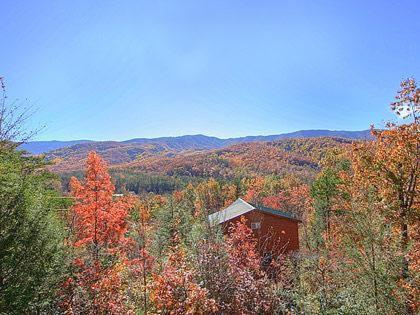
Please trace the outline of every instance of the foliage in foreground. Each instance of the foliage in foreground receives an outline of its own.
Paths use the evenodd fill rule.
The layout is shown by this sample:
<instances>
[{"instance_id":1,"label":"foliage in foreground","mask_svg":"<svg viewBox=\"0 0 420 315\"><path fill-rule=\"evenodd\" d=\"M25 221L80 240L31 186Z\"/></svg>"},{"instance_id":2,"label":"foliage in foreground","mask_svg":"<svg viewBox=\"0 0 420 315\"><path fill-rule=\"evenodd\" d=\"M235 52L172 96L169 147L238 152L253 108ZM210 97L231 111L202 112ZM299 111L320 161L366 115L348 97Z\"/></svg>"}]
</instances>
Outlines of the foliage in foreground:
<instances>
[{"instance_id":1,"label":"foliage in foreground","mask_svg":"<svg viewBox=\"0 0 420 315\"><path fill-rule=\"evenodd\" d=\"M0 153L0 199L1 213L0 304L2 313L61 312L69 314L266 314L413 314L419 310L419 276L420 216L418 188L419 170L419 125L418 118L420 93L411 80L404 82L393 109L401 113L410 112L414 122L399 126L391 125L384 131L373 131L375 141L356 143L348 150L335 148L322 153L321 170L311 184L300 176L289 175L248 176L227 180L210 179L183 185L170 194L146 194L122 197L117 195L106 165L96 153L89 154L86 174L83 180L72 179L70 184L73 203L65 212L52 211L66 208L56 192L54 179L46 172L41 160L25 157L9 148ZM264 266L253 235L243 220L231 227L227 236L207 222L207 215L228 205L240 196L248 201L282 209L302 218L299 252L283 256L268 268Z\"/></svg>"},{"instance_id":2,"label":"foliage in foreground","mask_svg":"<svg viewBox=\"0 0 420 315\"><path fill-rule=\"evenodd\" d=\"M65 257L65 251L63 246L64 230L62 223L58 215L57 209L64 207L55 188L57 179L43 170L44 165L41 160L34 158L27 158L12 150L5 149L0 151L0 283L0 312L10 314L21 314L30 310L35 311L48 310L48 306L53 304L63 274L66 270Z\"/></svg>"}]
</instances>

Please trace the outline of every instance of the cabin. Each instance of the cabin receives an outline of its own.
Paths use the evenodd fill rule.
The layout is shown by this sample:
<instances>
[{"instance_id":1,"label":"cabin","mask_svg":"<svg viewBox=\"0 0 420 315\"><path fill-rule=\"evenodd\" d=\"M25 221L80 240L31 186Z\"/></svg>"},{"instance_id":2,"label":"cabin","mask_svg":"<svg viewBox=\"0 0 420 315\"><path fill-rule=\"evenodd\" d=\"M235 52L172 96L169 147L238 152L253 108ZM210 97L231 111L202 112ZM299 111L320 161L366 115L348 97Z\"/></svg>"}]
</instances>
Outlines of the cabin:
<instances>
[{"instance_id":1,"label":"cabin","mask_svg":"<svg viewBox=\"0 0 420 315\"><path fill-rule=\"evenodd\" d=\"M224 233L228 233L230 225L239 221L243 215L246 219L247 225L251 228L257 241L258 248L263 257L271 257L299 250L299 234L298 230L300 221L292 215L283 211L249 203L240 198L228 207L212 214L208 218L211 225L221 225Z\"/></svg>"}]
</instances>

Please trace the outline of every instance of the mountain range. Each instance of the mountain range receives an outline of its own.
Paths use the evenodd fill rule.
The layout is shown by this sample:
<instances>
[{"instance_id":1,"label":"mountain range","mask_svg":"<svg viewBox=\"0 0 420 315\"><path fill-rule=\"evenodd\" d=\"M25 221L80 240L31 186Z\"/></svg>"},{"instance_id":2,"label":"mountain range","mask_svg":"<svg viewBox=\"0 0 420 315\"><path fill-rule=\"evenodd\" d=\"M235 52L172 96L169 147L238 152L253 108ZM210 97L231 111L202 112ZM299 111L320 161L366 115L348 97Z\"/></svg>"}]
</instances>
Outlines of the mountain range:
<instances>
[{"instance_id":1,"label":"mountain range","mask_svg":"<svg viewBox=\"0 0 420 315\"><path fill-rule=\"evenodd\" d=\"M370 130L356 131L311 130L301 130L296 132L262 136L251 136L223 139L215 137L203 135L190 135L171 137L147 138L136 138L124 141L101 141L83 140L61 141L51 140L53 141L32 141L22 144L20 148L32 154L42 154L52 152L66 148L72 148L79 151L87 151L94 150L98 151L107 150L114 150L122 147L131 148L146 145L151 145L155 146L157 150L172 150L177 152L187 150L206 150L223 148L234 144L264 141L262 142L273 141L283 139L306 138L327 137L332 137L359 140L371 139ZM135 154L139 150L135 150L131 153Z\"/></svg>"},{"instance_id":2,"label":"mountain range","mask_svg":"<svg viewBox=\"0 0 420 315\"><path fill-rule=\"evenodd\" d=\"M236 164L245 165L250 169L255 168L255 164L260 164L258 174L265 168L281 170L304 166L313 169L323 153L314 158L313 154L344 143L350 143L354 140L364 140L372 138L369 131L341 131L319 130L305 130L292 133L264 136L253 136L223 139L202 135L189 135L176 137L146 138L138 138L125 141L91 141L87 140L57 143L35 142L25 144L22 148L34 154L43 153L48 161L52 161L51 170L58 173L72 172L82 170L85 166L87 156L90 151L97 151L112 168L129 168L133 170L149 173L182 174L198 174L205 176L209 174L220 174L228 172L230 177L237 169ZM55 149L46 152L51 146ZM63 144L61 148L56 147Z\"/></svg>"}]
</instances>

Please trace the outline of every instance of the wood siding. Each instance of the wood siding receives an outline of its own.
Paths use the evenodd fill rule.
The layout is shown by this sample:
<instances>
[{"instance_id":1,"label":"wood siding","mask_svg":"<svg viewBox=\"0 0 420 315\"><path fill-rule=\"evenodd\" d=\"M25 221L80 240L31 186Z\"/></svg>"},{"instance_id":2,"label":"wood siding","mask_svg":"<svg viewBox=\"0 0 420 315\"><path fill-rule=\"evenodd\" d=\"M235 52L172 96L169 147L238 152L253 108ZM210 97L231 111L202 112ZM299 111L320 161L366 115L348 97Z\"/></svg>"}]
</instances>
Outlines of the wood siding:
<instances>
[{"instance_id":1,"label":"wood siding","mask_svg":"<svg viewBox=\"0 0 420 315\"><path fill-rule=\"evenodd\" d=\"M251 223L256 222L261 222L261 226L260 229L253 230L255 236L258 242L258 248L262 254L269 252L276 254L282 254L298 250L299 248L299 242L298 221L270 214L256 209L243 215L247 219L247 224L251 229ZM224 232L227 233L231 224L240 221L240 217L237 217L229 221L223 223Z\"/></svg>"}]
</instances>

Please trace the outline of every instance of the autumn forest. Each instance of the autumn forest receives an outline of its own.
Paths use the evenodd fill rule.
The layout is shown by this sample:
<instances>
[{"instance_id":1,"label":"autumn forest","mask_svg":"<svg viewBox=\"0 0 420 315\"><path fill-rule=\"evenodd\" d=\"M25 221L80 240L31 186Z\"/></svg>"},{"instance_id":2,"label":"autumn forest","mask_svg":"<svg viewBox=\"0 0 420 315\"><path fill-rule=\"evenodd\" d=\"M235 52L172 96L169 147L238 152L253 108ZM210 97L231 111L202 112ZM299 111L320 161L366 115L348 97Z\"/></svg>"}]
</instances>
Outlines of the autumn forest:
<instances>
[{"instance_id":1,"label":"autumn forest","mask_svg":"<svg viewBox=\"0 0 420 315\"><path fill-rule=\"evenodd\" d=\"M36 132L22 128L28 113L18 106L10 106L4 83L0 114L0 314L417 314L420 309L420 202L419 198L420 154L420 91L414 79L403 80L394 101L390 99L390 110L404 118L399 124L388 123L386 128L371 127L370 139L347 139L336 137L300 138L235 144L216 149L198 150L145 144L140 147L126 146L111 149L79 145L39 155L29 154L18 147ZM257 225L251 225L244 216L234 222L222 226L209 222L209 215L228 207L238 199L276 214L277 209L288 219L298 221L298 250L271 250L269 260L255 232Z\"/></svg>"}]
</instances>

